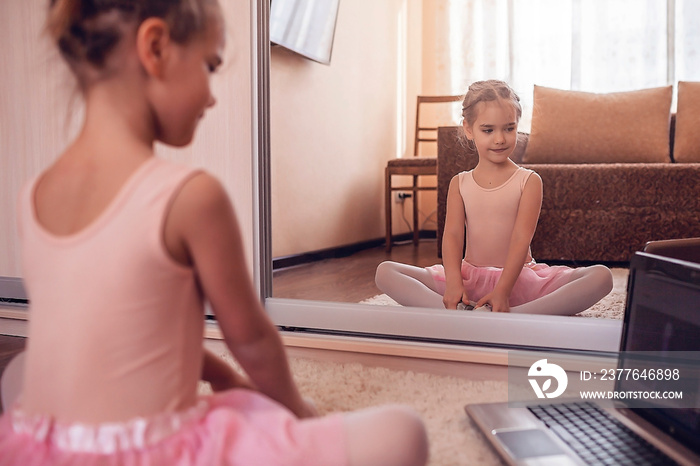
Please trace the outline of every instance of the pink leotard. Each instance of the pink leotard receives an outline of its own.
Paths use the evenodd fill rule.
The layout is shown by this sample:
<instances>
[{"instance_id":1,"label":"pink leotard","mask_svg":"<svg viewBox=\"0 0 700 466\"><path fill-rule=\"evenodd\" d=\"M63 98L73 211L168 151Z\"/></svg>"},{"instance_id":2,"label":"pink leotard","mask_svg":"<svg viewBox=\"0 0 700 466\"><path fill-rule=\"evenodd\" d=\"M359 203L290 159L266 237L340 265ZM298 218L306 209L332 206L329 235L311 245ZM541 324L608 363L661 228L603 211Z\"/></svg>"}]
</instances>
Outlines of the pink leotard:
<instances>
[{"instance_id":1,"label":"pink leotard","mask_svg":"<svg viewBox=\"0 0 700 466\"><path fill-rule=\"evenodd\" d=\"M175 262L166 251L163 240L163 224L172 200L179 189L197 170L153 157L137 169L98 218L78 233L67 236L56 236L44 229L37 220L33 201L36 179L25 188L20 200L20 228L23 250L23 273L30 300L30 319L22 407L26 412L49 414L63 420L89 422L117 421L190 407L195 403L197 386L201 373L203 326L203 304L192 270Z\"/></svg>"},{"instance_id":2,"label":"pink leotard","mask_svg":"<svg viewBox=\"0 0 700 466\"><path fill-rule=\"evenodd\" d=\"M299 420L285 407L256 391L235 389L198 397L197 387L201 372L203 329L203 303L193 269L179 265L167 253L163 239L164 224L170 205L182 186L197 170L153 157L135 171L103 213L92 224L76 234L65 236L50 235L37 221L33 202L36 179L23 191L20 201L20 235L23 243L24 275L30 301L30 323L22 398L0 417L0 464L163 465L222 465L253 464L303 466L346 466L349 461L342 414Z\"/></svg>"},{"instance_id":3,"label":"pink leotard","mask_svg":"<svg viewBox=\"0 0 700 466\"><path fill-rule=\"evenodd\" d=\"M477 184L473 177L473 171L462 172L458 176L460 193L465 207L467 231L465 260L475 266L504 267L507 258L508 250L517 215L523 189L533 171L519 167L505 183L494 188L485 188ZM526 262L530 262L532 258L529 249Z\"/></svg>"},{"instance_id":4,"label":"pink leotard","mask_svg":"<svg viewBox=\"0 0 700 466\"><path fill-rule=\"evenodd\" d=\"M471 170L458 174L459 188L465 210L467 231L465 257L461 265L461 273L465 290L471 300L477 301L492 291L498 282L506 262L511 237L517 216L523 189L533 171L519 167L504 184L494 188L485 188L477 184ZM510 294L509 301L510 306L517 306L534 300L550 293L568 282L573 269L563 266L551 266L535 263L529 248L525 264ZM437 264L426 268L434 279L437 292L444 295L446 289L445 274L443 264Z\"/></svg>"}]
</instances>

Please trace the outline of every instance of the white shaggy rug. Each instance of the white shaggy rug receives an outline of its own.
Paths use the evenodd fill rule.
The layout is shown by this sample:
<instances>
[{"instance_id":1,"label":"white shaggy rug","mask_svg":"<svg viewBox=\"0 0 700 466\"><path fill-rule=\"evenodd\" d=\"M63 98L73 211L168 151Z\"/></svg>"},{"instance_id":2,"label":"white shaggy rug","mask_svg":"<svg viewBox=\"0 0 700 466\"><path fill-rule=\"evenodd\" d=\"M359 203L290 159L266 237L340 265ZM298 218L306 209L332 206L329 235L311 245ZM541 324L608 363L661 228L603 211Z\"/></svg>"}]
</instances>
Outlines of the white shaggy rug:
<instances>
[{"instance_id":1,"label":"white shaggy rug","mask_svg":"<svg viewBox=\"0 0 700 466\"><path fill-rule=\"evenodd\" d=\"M627 268L612 268L613 280L613 290L604 298L590 308L576 315L582 317L617 319L621 320L623 318L626 295L626 288L629 271ZM385 294L380 294L362 301L360 303L376 305L398 305L397 302Z\"/></svg>"},{"instance_id":2,"label":"white shaggy rug","mask_svg":"<svg viewBox=\"0 0 700 466\"><path fill-rule=\"evenodd\" d=\"M464 404L507 400L507 383L503 381L472 381L453 377L392 370L380 367L367 367L357 363L340 364L302 359L291 359L292 370L302 393L314 400L322 413L352 410L389 403L408 404L421 414L427 427L430 446L430 465L438 466L459 465L493 465L502 463L470 420L464 409Z\"/></svg>"},{"instance_id":3,"label":"white shaggy rug","mask_svg":"<svg viewBox=\"0 0 700 466\"><path fill-rule=\"evenodd\" d=\"M502 465L497 455L490 447L464 411L464 405L468 403L507 401L507 381L471 381L460 378L407 371L392 370L380 367L369 367L356 363L337 363L297 358L290 358L290 364L294 377L303 395L314 400L320 413L343 412L385 404L404 404L412 407L423 417L429 437L431 466L476 465ZM232 364L236 365L227 352L215 351Z\"/></svg>"}]
</instances>

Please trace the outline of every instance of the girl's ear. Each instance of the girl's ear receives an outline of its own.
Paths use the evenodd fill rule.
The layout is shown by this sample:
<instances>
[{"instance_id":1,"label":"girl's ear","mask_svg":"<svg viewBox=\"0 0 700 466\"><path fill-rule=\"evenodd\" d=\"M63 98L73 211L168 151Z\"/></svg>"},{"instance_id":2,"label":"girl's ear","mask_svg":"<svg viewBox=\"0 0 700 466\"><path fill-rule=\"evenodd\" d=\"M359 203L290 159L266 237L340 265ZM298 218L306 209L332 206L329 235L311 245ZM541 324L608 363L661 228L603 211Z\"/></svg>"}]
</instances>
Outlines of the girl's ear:
<instances>
[{"instance_id":1,"label":"girl's ear","mask_svg":"<svg viewBox=\"0 0 700 466\"><path fill-rule=\"evenodd\" d=\"M142 22L137 31L136 41L137 53L142 66L149 75L155 77L161 77L164 69L166 60L170 51L169 47L170 43L169 28L166 22L160 18L151 17Z\"/></svg>"}]
</instances>

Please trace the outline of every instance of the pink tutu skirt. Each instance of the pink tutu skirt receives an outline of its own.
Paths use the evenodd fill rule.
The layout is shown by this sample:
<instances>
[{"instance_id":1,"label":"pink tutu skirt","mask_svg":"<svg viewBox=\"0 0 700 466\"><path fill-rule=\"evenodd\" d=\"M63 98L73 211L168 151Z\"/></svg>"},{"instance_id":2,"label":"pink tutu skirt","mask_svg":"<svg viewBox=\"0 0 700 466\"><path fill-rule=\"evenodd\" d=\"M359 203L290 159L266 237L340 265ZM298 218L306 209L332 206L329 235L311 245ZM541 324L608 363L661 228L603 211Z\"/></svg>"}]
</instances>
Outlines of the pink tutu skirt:
<instances>
[{"instance_id":1,"label":"pink tutu skirt","mask_svg":"<svg viewBox=\"0 0 700 466\"><path fill-rule=\"evenodd\" d=\"M234 465L347 465L348 458L342 414L336 414L325 417L299 420L283 406L255 392L236 389L201 398L197 405L184 412L163 414L150 418L137 418L127 422L90 425L75 423L61 423L48 417L24 415L16 406L0 418L0 465L147 465L152 466L199 465L203 466Z\"/></svg>"},{"instance_id":2,"label":"pink tutu skirt","mask_svg":"<svg viewBox=\"0 0 700 466\"><path fill-rule=\"evenodd\" d=\"M549 266L545 264L538 264L533 261L524 266L512 290L509 301L510 306L516 306L527 303L546 295L566 284L570 281L570 276L574 269L564 266ZM495 267L478 267L462 260L461 271L465 289L470 300L478 301L494 289L502 273L502 269ZM444 267L439 264L427 267L434 280L439 293L444 295L446 289Z\"/></svg>"}]
</instances>

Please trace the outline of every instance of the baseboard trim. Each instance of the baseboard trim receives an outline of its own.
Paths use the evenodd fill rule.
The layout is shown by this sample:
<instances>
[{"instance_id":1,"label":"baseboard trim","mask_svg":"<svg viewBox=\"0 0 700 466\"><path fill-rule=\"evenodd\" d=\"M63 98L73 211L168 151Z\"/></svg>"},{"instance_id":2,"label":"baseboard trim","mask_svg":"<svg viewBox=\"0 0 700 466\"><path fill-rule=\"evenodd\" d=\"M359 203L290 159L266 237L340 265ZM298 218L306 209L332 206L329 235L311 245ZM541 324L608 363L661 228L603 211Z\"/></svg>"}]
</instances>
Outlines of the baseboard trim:
<instances>
[{"instance_id":1,"label":"baseboard trim","mask_svg":"<svg viewBox=\"0 0 700 466\"><path fill-rule=\"evenodd\" d=\"M26 309L22 310L20 309L7 307L3 305L0 305L0 334L14 336L26 337L28 332L28 312Z\"/></svg>"},{"instance_id":2,"label":"baseboard trim","mask_svg":"<svg viewBox=\"0 0 700 466\"><path fill-rule=\"evenodd\" d=\"M346 257L361 251L381 246L385 244L385 237L330 248L273 258L272 262L273 270L281 269L328 259L333 259ZM413 234L409 232L393 236L391 241L395 242L409 241L413 239ZM419 233L419 239L436 239L436 231L432 230L421 230Z\"/></svg>"},{"instance_id":3,"label":"baseboard trim","mask_svg":"<svg viewBox=\"0 0 700 466\"><path fill-rule=\"evenodd\" d=\"M0 305L13 305L26 306L28 302L26 292L21 278L15 277L0 277Z\"/></svg>"}]
</instances>

